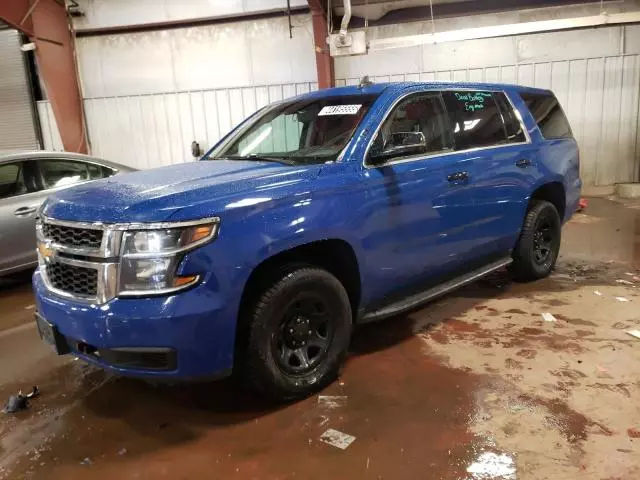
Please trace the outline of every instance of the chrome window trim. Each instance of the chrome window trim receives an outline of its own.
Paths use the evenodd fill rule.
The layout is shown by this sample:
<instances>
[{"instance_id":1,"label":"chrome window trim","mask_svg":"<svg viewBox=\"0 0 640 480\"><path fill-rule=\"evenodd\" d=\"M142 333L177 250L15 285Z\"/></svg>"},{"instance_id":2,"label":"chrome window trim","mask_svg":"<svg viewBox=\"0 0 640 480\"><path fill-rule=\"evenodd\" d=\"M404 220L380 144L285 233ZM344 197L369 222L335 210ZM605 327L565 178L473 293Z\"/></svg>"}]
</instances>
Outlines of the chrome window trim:
<instances>
[{"instance_id":1,"label":"chrome window trim","mask_svg":"<svg viewBox=\"0 0 640 480\"><path fill-rule=\"evenodd\" d=\"M485 150L531 144L531 138L526 128L522 117L519 111L514 105L509 96L505 90L497 90L477 88L470 88L466 87L460 88L444 87L446 88L428 88L406 92L395 100L385 112L383 119L379 122L366 147L362 162L364 169L374 169L397 164L401 164L434 157L438 157L464 153L472 153ZM391 113L399 103L410 95L431 92L449 92L452 91L484 91L494 93L503 93L514 111L526 138L526 142L518 142L501 145L493 145L460 150L435 152L401 157L377 164L373 165L367 163L367 159L369 154L370 149L380 129Z\"/></svg>"},{"instance_id":2,"label":"chrome window trim","mask_svg":"<svg viewBox=\"0 0 640 480\"><path fill-rule=\"evenodd\" d=\"M46 263L38 250L38 269L48 290L61 297L89 303L103 304L116 297L132 297L166 295L179 292L196 284L203 278L198 274L195 279L184 285L152 291L141 290L120 292L120 284L121 258L154 258L172 256L192 250L216 238L220 227L220 217L208 217L196 220L172 222L154 222L148 223L136 222L126 223L78 222L59 220L41 214L36 225L36 236L39 242L43 243L53 251L52 259L56 262L97 270L97 296L78 295L57 289L50 282L46 273ZM155 230L189 227L214 223L211 233L206 237L186 246L160 253L123 254L122 250L124 237L128 231ZM100 248L70 247L53 242L44 236L42 230L42 223L45 223L81 229L99 230L104 232ZM82 260L59 255L61 253L89 257L97 260Z\"/></svg>"}]
</instances>

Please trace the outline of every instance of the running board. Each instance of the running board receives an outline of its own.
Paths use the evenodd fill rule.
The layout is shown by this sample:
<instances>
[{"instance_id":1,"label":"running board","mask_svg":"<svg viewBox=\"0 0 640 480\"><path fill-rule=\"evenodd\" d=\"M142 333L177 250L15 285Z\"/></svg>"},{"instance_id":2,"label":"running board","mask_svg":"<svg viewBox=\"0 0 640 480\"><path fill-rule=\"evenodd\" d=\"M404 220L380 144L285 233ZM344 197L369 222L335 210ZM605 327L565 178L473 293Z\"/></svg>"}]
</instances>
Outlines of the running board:
<instances>
[{"instance_id":1,"label":"running board","mask_svg":"<svg viewBox=\"0 0 640 480\"><path fill-rule=\"evenodd\" d=\"M496 261L458 277L438 285L430 289L410 296L398 302L386 306L374 311L365 314L361 319L361 323L366 323L383 319L405 312L433 299L472 282L492 272L508 265L512 262L512 258L508 257Z\"/></svg>"}]
</instances>

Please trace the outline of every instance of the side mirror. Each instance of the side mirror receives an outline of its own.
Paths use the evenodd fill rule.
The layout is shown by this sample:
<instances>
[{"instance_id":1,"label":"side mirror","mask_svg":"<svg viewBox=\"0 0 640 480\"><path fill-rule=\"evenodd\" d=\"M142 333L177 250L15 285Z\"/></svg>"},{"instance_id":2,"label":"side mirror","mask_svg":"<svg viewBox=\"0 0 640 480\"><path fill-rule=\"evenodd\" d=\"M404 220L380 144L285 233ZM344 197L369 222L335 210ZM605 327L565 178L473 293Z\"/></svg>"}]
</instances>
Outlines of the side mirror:
<instances>
[{"instance_id":1,"label":"side mirror","mask_svg":"<svg viewBox=\"0 0 640 480\"><path fill-rule=\"evenodd\" d=\"M422 132L397 132L391 134L390 138L385 144L381 151L371 150L371 157L372 163L379 163L389 158L424 153L427 147L426 138Z\"/></svg>"}]
</instances>

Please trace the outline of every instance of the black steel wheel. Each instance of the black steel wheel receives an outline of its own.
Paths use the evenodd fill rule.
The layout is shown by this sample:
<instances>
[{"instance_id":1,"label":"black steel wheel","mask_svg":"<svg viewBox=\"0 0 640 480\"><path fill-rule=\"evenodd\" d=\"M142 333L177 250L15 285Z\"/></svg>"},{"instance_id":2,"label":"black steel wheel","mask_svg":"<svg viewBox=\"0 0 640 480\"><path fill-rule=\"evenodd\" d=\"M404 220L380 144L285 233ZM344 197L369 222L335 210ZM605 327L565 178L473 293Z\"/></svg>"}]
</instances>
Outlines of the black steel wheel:
<instances>
[{"instance_id":1,"label":"black steel wheel","mask_svg":"<svg viewBox=\"0 0 640 480\"><path fill-rule=\"evenodd\" d=\"M272 348L280 368L287 373L303 375L317 366L326 355L333 338L335 314L322 296L312 292L303 292L292 300L283 313L278 336L273 337Z\"/></svg>"},{"instance_id":2,"label":"black steel wheel","mask_svg":"<svg viewBox=\"0 0 640 480\"><path fill-rule=\"evenodd\" d=\"M513 253L513 262L511 269L516 280L523 281L529 281L543 278L549 275L554 267L558 257L561 240L561 221L557 210L554 205L546 201L537 200L533 202L526 215L520 237Z\"/></svg>"},{"instance_id":3,"label":"black steel wheel","mask_svg":"<svg viewBox=\"0 0 640 480\"><path fill-rule=\"evenodd\" d=\"M312 267L293 267L260 294L253 308L242 321L246 326L247 341L240 360L243 377L251 388L278 400L284 400L305 397L324 387L335 378L346 355L350 339L352 323L351 305L347 293L338 279L325 270Z\"/></svg>"}]
</instances>

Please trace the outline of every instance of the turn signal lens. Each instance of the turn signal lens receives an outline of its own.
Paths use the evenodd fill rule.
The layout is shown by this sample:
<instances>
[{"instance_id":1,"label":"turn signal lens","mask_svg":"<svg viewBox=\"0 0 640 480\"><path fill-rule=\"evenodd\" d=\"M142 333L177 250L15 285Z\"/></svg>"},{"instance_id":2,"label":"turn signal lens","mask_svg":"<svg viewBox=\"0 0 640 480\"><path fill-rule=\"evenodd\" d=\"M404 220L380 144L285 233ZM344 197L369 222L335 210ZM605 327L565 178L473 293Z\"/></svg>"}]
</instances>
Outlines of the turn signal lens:
<instances>
[{"instance_id":1,"label":"turn signal lens","mask_svg":"<svg viewBox=\"0 0 640 480\"><path fill-rule=\"evenodd\" d=\"M180 287L195 282L198 278L197 274L192 276L183 276L174 278L173 285L175 287Z\"/></svg>"},{"instance_id":2,"label":"turn signal lens","mask_svg":"<svg viewBox=\"0 0 640 480\"><path fill-rule=\"evenodd\" d=\"M210 236L215 225L211 224L197 227L193 229L192 228L190 241L188 243L190 244Z\"/></svg>"}]
</instances>

